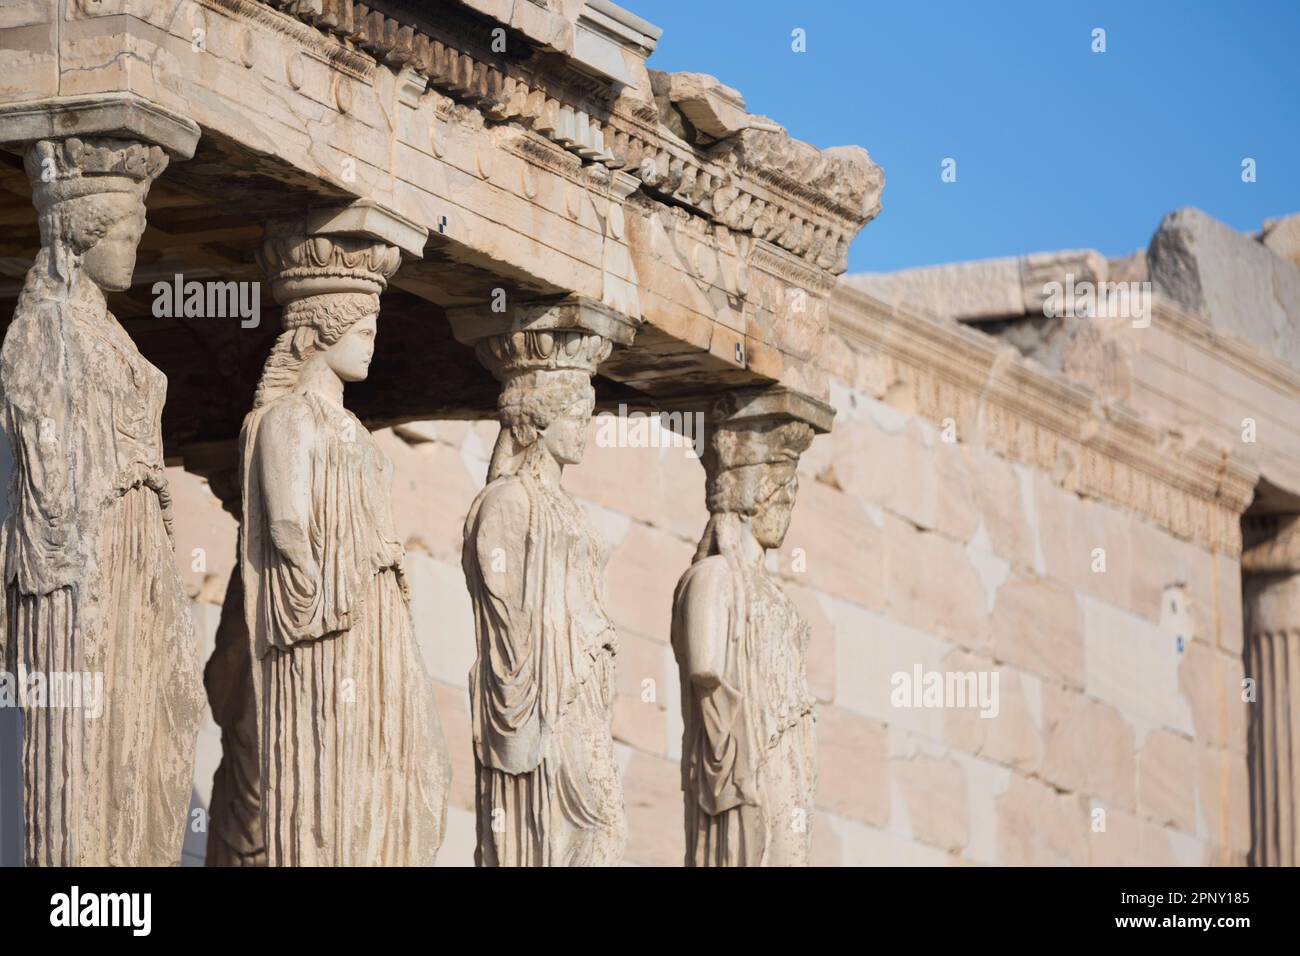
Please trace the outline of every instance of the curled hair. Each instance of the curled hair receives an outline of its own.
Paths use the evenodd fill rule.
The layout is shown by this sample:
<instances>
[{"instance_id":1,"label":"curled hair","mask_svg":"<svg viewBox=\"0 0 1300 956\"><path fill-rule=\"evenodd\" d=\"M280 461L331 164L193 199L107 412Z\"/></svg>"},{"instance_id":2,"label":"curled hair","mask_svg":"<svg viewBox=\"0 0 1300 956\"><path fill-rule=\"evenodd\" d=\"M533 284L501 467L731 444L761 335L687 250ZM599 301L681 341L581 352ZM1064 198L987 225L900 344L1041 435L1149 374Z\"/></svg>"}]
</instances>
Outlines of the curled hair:
<instances>
[{"instance_id":1,"label":"curled hair","mask_svg":"<svg viewBox=\"0 0 1300 956\"><path fill-rule=\"evenodd\" d=\"M76 256L82 256L103 239L112 225L123 218L122 206L138 207L130 213L143 215L143 203L137 195L128 193L105 193L74 198L53 204L40 212L39 223L43 246L60 245Z\"/></svg>"},{"instance_id":2,"label":"curled hair","mask_svg":"<svg viewBox=\"0 0 1300 956\"><path fill-rule=\"evenodd\" d=\"M339 341L356 322L379 311L378 295L363 293L332 293L307 297L292 302L284 309L283 322L285 329L278 337L267 359L254 398L255 409L293 390L297 385L303 363L315 353L327 349Z\"/></svg>"},{"instance_id":3,"label":"curled hair","mask_svg":"<svg viewBox=\"0 0 1300 956\"><path fill-rule=\"evenodd\" d=\"M516 474L537 445L541 433L560 417L576 402L583 400L594 407L595 394L587 373L565 370L538 370L513 377L504 385L498 404L498 411L501 428L489 468L488 481L504 474Z\"/></svg>"},{"instance_id":4,"label":"curled hair","mask_svg":"<svg viewBox=\"0 0 1300 956\"><path fill-rule=\"evenodd\" d=\"M499 404L499 417L503 428L509 428L513 432L516 443L521 447L531 446L538 440L538 435L547 428L577 401L584 399L594 402L594 390L588 383L584 394L567 385L549 388L543 387L521 394Z\"/></svg>"},{"instance_id":5,"label":"curled hair","mask_svg":"<svg viewBox=\"0 0 1300 956\"><path fill-rule=\"evenodd\" d=\"M122 205L138 206L130 214L143 215L144 207L137 195L125 193L106 193L73 198L49 205L40 211L38 216L42 247L26 277L20 299L34 300L46 297L62 297L70 288L75 274L80 268L82 258L104 238L113 224L123 218Z\"/></svg>"},{"instance_id":6,"label":"curled hair","mask_svg":"<svg viewBox=\"0 0 1300 956\"><path fill-rule=\"evenodd\" d=\"M710 517L693 560L698 561L713 554L739 555L739 533L742 519L750 519L763 512L784 488L798 482L794 462L773 462L739 466L719 471L707 481L706 496Z\"/></svg>"}]
</instances>

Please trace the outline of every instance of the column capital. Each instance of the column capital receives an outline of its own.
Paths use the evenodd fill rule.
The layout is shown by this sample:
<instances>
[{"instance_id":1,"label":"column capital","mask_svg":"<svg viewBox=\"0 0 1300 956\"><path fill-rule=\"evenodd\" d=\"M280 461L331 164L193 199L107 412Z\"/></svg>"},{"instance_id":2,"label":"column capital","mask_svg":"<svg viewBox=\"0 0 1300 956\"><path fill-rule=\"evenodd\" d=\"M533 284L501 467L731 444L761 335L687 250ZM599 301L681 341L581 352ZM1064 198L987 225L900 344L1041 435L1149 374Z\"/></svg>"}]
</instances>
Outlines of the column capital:
<instances>
[{"instance_id":1,"label":"column capital","mask_svg":"<svg viewBox=\"0 0 1300 956\"><path fill-rule=\"evenodd\" d=\"M450 308L446 312L454 337L463 344L477 345L481 340L523 332L572 332L598 336L611 344L630 345L641 323L594 299L580 296L527 300L518 303L508 302L500 312L484 306L466 306Z\"/></svg>"},{"instance_id":2,"label":"column capital","mask_svg":"<svg viewBox=\"0 0 1300 956\"><path fill-rule=\"evenodd\" d=\"M0 105L0 145L12 151L22 150L27 144L42 140L61 140L76 137L102 137L143 142L161 147L174 160L186 160L192 158L200 136L200 127L191 119L135 94L115 92L61 97Z\"/></svg>"},{"instance_id":3,"label":"column capital","mask_svg":"<svg viewBox=\"0 0 1300 956\"><path fill-rule=\"evenodd\" d=\"M306 216L303 227L306 234L312 236L344 236L382 242L400 249L404 256L415 259L422 258L429 230L372 199L361 199L349 204L312 210Z\"/></svg>"},{"instance_id":4,"label":"column capital","mask_svg":"<svg viewBox=\"0 0 1300 956\"><path fill-rule=\"evenodd\" d=\"M397 246L365 236L313 234L304 220L271 223L266 230L266 237L257 255L259 263L267 274L276 301L285 306L305 298L335 294L358 294L376 297L386 289L389 280L401 265L401 250Z\"/></svg>"},{"instance_id":5,"label":"column capital","mask_svg":"<svg viewBox=\"0 0 1300 956\"><path fill-rule=\"evenodd\" d=\"M774 422L787 421L804 423L817 434L830 432L835 412L833 407L813 397L781 386L771 386L731 390L715 400L712 410L713 423L718 426L741 425L769 420Z\"/></svg>"},{"instance_id":6,"label":"column capital","mask_svg":"<svg viewBox=\"0 0 1300 956\"><path fill-rule=\"evenodd\" d=\"M1247 573L1264 574L1280 573L1287 574L1300 573L1300 516L1286 515L1253 519L1247 527L1248 537L1247 546L1243 551L1241 559L1242 570ZM1253 544L1249 543L1249 536L1258 538L1265 534L1269 535Z\"/></svg>"}]
</instances>

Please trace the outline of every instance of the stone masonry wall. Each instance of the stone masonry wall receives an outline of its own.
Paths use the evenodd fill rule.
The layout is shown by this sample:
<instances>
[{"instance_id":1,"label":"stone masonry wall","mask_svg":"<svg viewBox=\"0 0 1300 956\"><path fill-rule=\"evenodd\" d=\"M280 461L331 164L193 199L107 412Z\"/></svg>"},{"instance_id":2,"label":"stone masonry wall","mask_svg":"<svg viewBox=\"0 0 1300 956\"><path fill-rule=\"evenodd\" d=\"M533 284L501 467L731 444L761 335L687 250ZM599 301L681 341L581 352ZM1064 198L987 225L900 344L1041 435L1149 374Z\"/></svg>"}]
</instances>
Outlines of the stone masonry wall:
<instances>
[{"instance_id":1,"label":"stone masonry wall","mask_svg":"<svg viewBox=\"0 0 1300 956\"><path fill-rule=\"evenodd\" d=\"M813 629L808 678L818 701L819 787L812 823L815 861L822 864L1243 864L1250 834L1242 681L1240 575L1237 560L1180 540L1129 512L1064 491L1049 476L943 434L929 423L893 408L864 382L836 382L836 427L803 457L799 498L785 546L774 562ZM679 448L600 447L596 420L583 464L566 470L564 483L591 515L610 546L608 605L620 631L615 735L622 761L629 825L628 863L677 866L682 862L679 685L669 639L671 596L705 524L702 466ZM440 865L470 865L473 852L473 771L465 679L474 655L472 620L459 560L462 520L485 475L497 424L439 421L381 433L378 440L396 464L395 514L406 539L417 629L453 760L452 808ZM207 656L234 553L234 525L200 479L174 468L179 560L192 594ZM984 720L976 710L894 706L892 679L922 671L998 672L999 715ZM200 740L194 800L205 805L220 752L219 731L209 720ZM191 834L185 862L201 862L204 834ZM204 548L205 572L192 571L193 548ZM1105 571L1097 571L1097 547L1105 550Z\"/></svg>"}]
</instances>

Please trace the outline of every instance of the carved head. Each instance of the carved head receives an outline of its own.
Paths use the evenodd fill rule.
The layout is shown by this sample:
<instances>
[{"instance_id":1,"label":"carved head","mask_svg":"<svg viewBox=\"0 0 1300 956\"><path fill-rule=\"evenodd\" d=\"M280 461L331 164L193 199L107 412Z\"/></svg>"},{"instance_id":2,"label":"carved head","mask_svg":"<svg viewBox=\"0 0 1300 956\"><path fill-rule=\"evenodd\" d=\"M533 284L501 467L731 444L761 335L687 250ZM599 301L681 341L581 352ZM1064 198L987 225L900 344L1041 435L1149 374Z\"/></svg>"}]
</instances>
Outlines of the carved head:
<instances>
[{"instance_id":1,"label":"carved head","mask_svg":"<svg viewBox=\"0 0 1300 956\"><path fill-rule=\"evenodd\" d=\"M82 258L82 267L86 276L99 287L107 291L125 291L131 287L139 243L145 229L146 219L144 203L133 200L129 208L121 208L119 215L112 219L102 237L87 249ZM107 205L121 207L126 206L121 193L104 196Z\"/></svg>"},{"instance_id":2,"label":"carved head","mask_svg":"<svg viewBox=\"0 0 1300 956\"><path fill-rule=\"evenodd\" d=\"M581 462L585 449L588 425L594 409L595 394L586 373L560 370L525 372L509 379L503 388L498 407L503 431L509 430L513 452L520 453L533 448L546 449L562 466Z\"/></svg>"},{"instance_id":3,"label":"carved head","mask_svg":"<svg viewBox=\"0 0 1300 956\"><path fill-rule=\"evenodd\" d=\"M378 294L352 292L316 295L293 300L285 307L282 320L285 330L277 340L266 363L253 405L258 407L294 388L306 363L317 359L324 362L343 382L357 382L366 379L374 350L380 301Z\"/></svg>"},{"instance_id":4,"label":"carved head","mask_svg":"<svg viewBox=\"0 0 1300 956\"><path fill-rule=\"evenodd\" d=\"M145 200L150 184L166 167L168 160L161 148L106 138L83 139L73 138L60 142L44 140L33 144L25 154L25 166L33 186L33 202L38 210L43 249L47 249L54 272L67 280L78 263L92 283L109 291L123 291L131 286L138 245L145 228Z\"/></svg>"},{"instance_id":5,"label":"carved head","mask_svg":"<svg viewBox=\"0 0 1300 956\"><path fill-rule=\"evenodd\" d=\"M704 461L708 476L707 499L709 509L714 515L733 514L748 522L754 537L764 549L779 548L784 541L798 489L797 465L800 454L810 446L813 435L811 427L801 422L770 420L718 425L706 449Z\"/></svg>"},{"instance_id":6,"label":"carved head","mask_svg":"<svg viewBox=\"0 0 1300 956\"><path fill-rule=\"evenodd\" d=\"M497 407L502 427L489 472L489 480L503 473L517 473L523 462L540 452L548 452L561 466L580 462L585 451L587 431L596 400L590 379L613 345L597 333L576 329L523 330L484 339L476 345L476 354L503 384Z\"/></svg>"},{"instance_id":7,"label":"carved head","mask_svg":"<svg viewBox=\"0 0 1300 956\"><path fill-rule=\"evenodd\" d=\"M296 351L304 362L319 352L327 365L345 382L363 381L367 376L369 364L373 356L380 300L376 293L333 293L294 300L285 308L282 321L286 331L292 333Z\"/></svg>"},{"instance_id":8,"label":"carved head","mask_svg":"<svg viewBox=\"0 0 1300 956\"><path fill-rule=\"evenodd\" d=\"M377 330L377 314L371 314L353 324L342 337L323 352L323 360L343 383L362 381L367 377L370 363L373 357Z\"/></svg>"},{"instance_id":9,"label":"carved head","mask_svg":"<svg viewBox=\"0 0 1300 956\"><path fill-rule=\"evenodd\" d=\"M543 436L547 448L555 459L563 465L580 463L585 452L588 425L594 410L594 391L588 386L587 393L568 404L544 429Z\"/></svg>"},{"instance_id":10,"label":"carved head","mask_svg":"<svg viewBox=\"0 0 1300 956\"><path fill-rule=\"evenodd\" d=\"M337 235L307 235L301 222L272 223L257 258L270 278L273 294L284 306L282 321L284 329L267 360L254 402L256 408L296 387L304 366L311 361L322 361L343 383L365 380L374 351L381 293L402 262L399 248L367 238Z\"/></svg>"}]
</instances>

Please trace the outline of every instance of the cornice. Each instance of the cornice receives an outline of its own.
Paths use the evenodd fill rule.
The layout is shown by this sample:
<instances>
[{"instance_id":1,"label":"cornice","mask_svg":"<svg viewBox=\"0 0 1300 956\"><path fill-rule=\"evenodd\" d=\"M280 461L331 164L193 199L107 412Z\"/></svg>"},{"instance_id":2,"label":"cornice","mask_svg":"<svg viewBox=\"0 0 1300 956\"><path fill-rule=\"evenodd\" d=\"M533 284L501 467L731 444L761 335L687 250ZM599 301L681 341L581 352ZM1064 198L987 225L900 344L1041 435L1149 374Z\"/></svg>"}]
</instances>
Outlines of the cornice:
<instances>
[{"instance_id":1,"label":"cornice","mask_svg":"<svg viewBox=\"0 0 1300 956\"><path fill-rule=\"evenodd\" d=\"M839 285L831 299L831 331L888 359L897 380L909 389L915 412L938 423L949 417L956 422L959 435L969 435L998 453L1051 474L1065 488L1136 511L1180 537L1191 539L1212 550L1238 555L1241 549L1240 517L1253 499L1258 471L1222 451L1184 444L1123 405L1102 403L1092 392L1023 359L1015 349L960 323L890 306L862 292Z\"/></svg>"},{"instance_id":2,"label":"cornice","mask_svg":"<svg viewBox=\"0 0 1300 956\"><path fill-rule=\"evenodd\" d=\"M1152 324L1219 361L1225 362L1264 385L1300 401L1300 371L1236 337L1218 332L1204 316L1186 310L1163 296L1155 295L1152 300Z\"/></svg>"},{"instance_id":3,"label":"cornice","mask_svg":"<svg viewBox=\"0 0 1300 956\"><path fill-rule=\"evenodd\" d=\"M246 20L271 29L299 44L308 55L360 81L370 83L377 64L373 58L355 49L349 44L327 35L287 13L274 9L286 4L257 0L197 0L201 5L234 18Z\"/></svg>"},{"instance_id":4,"label":"cornice","mask_svg":"<svg viewBox=\"0 0 1300 956\"><path fill-rule=\"evenodd\" d=\"M875 212L853 207L789 175L768 160L749 161L726 140L705 149L689 145L659 124L654 104L572 68L562 54L541 50L510 28L509 53L492 53L478 24L485 21L446 3L424 14L393 0L377 0L369 5L347 0L201 0L208 5L261 20L270 17L303 25L336 49L331 55L343 70L380 64L396 70L410 67L434 89L481 112L486 122L517 124L535 132L586 162L629 171L649 194L686 207L712 221L776 245L829 275L845 271L849 244ZM308 45L316 44L282 23L275 27ZM780 133L791 149L811 150Z\"/></svg>"}]
</instances>

